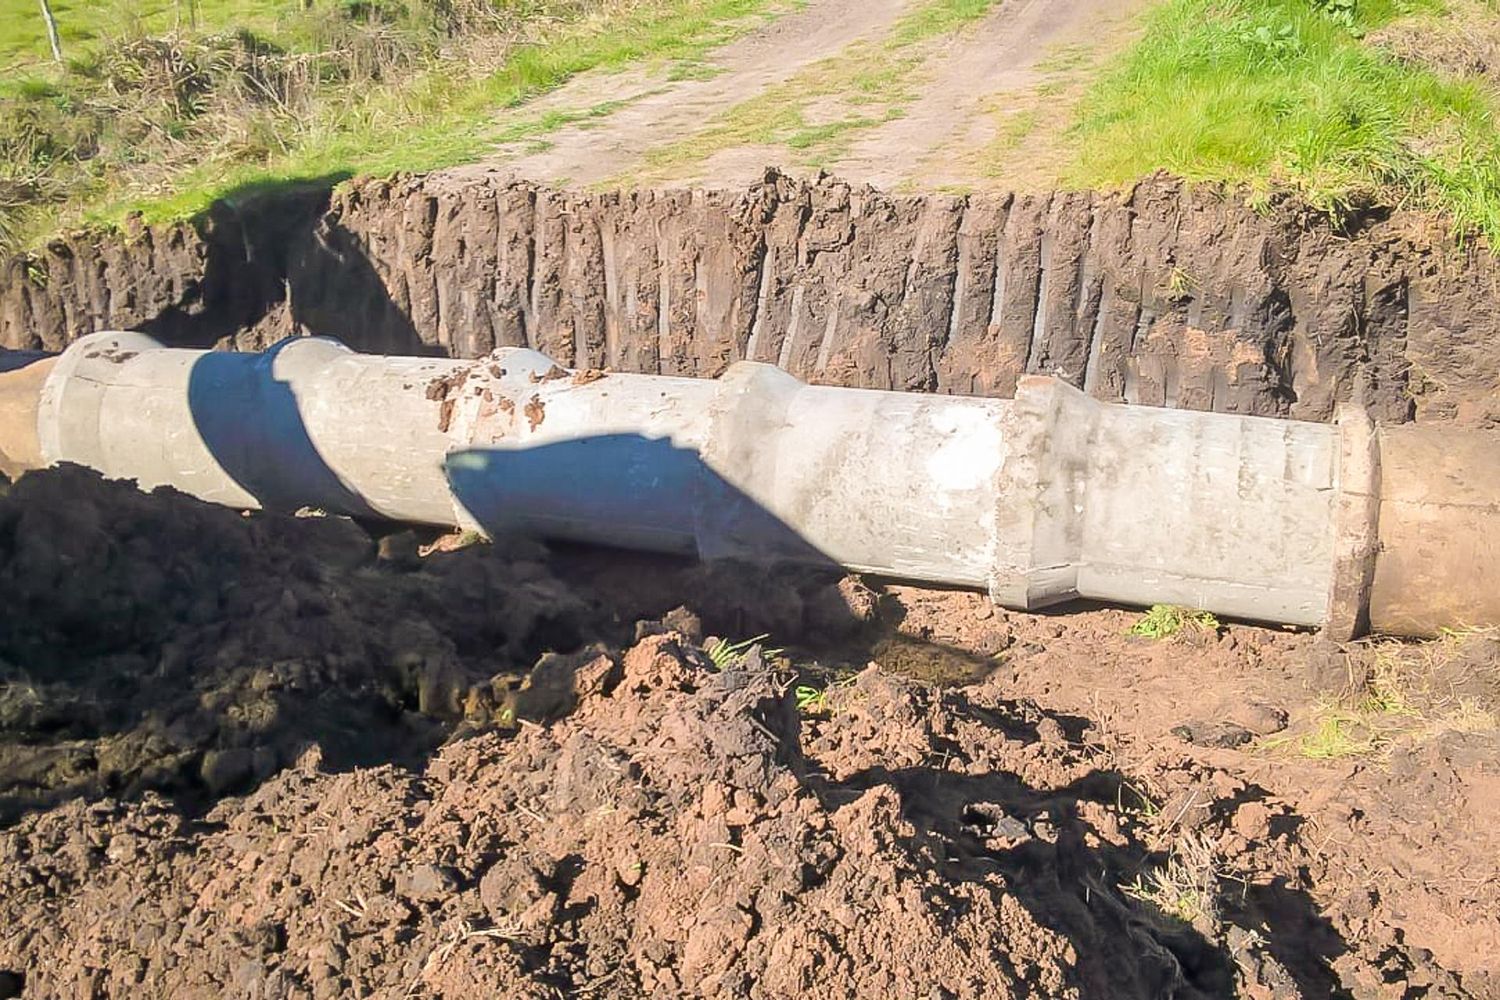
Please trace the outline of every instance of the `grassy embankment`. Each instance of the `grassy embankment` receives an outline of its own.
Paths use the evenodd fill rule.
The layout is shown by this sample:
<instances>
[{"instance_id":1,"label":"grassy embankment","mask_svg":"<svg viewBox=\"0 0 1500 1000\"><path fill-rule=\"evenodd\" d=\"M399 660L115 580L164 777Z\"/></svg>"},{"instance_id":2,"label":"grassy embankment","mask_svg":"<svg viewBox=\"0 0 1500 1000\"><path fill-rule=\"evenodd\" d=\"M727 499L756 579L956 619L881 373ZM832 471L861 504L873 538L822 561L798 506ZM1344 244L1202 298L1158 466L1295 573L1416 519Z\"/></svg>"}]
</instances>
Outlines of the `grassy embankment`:
<instances>
[{"instance_id":1,"label":"grassy embankment","mask_svg":"<svg viewBox=\"0 0 1500 1000\"><path fill-rule=\"evenodd\" d=\"M1413 206L1442 212L1462 234L1482 234L1500 248L1500 133L1497 128L1498 87L1476 67L1423 57L1421 40L1494 30L1495 0L1169 0L1150 12L1141 40L1101 71L1088 90L1069 138L1075 165L1064 177L1079 185L1120 185L1160 169L1192 179L1242 183L1259 197L1288 186L1337 220L1372 206ZM1388 39L1404 36L1418 44L1396 48Z\"/></svg>"},{"instance_id":2,"label":"grassy embankment","mask_svg":"<svg viewBox=\"0 0 1500 1000\"><path fill-rule=\"evenodd\" d=\"M477 158L504 132L495 115L584 72L648 59L690 64L776 6L777 0L261 0L251 2L168 0L148 5L52 0L62 34L64 64L53 64L36 0L0 0L0 67L0 248L28 245L66 225L84 222L113 226L135 211L150 221L190 217L220 198L263 189L370 173L433 169Z\"/></svg>"}]
</instances>

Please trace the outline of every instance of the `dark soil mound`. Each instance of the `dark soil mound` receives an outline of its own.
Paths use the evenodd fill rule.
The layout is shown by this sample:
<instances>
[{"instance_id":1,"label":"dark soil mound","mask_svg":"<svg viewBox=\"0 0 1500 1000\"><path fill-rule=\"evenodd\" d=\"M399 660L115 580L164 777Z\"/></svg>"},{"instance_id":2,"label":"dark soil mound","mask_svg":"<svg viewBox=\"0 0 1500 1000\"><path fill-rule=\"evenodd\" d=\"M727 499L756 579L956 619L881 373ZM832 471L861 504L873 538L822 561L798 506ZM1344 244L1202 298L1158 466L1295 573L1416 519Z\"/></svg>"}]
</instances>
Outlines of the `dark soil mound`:
<instances>
[{"instance_id":1,"label":"dark soil mound","mask_svg":"<svg viewBox=\"0 0 1500 1000\"><path fill-rule=\"evenodd\" d=\"M1229 963L1189 925L1155 927L1112 890L1114 851L1127 858L1132 837L1115 819L1102 830L1083 813L1107 813L1119 783L1065 745L1037 741L1035 713L1002 716L957 696L942 699L872 671L840 689L810 733L802 726L786 679L753 657L722 673L671 634L649 638L619 659L602 654L571 671L582 705L564 722L458 740L419 773L391 766L329 775L313 752L245 799L227 800L194 825L153 797L135 805L73 803L0 835L6 941L0 962L25 966L33 994L312 996L637 995L923 997L1218 995L1234 981Z\"/></svg>"},{"instance_id":2,"label":"dark soil mound","mask_svg":"<svg viewBox=\"0 0 1500 1000\"><path fill-rule=\"evenodd\" d=\"M241 790L317 743L334 767L409 758L436 745L456 717L487 718L499 709L508 679L519 679L544 649L572 650L582 645L586 606L548 572L540 546L439 554L423 561L381 560L369 533L345 518L244 515L166 491L148 495L75 467L22 478L0 502L0 776L0 823L24 806L79 793L135 795L147 787L187 794Z\"/></svg>"},{"instance_id":3,"label":"dark soil mound","mask_svg":"<svg viewBox=\"0 0 1500 1000\"><path fill-rule=\"evenodd\" d=\"M0 997L874 997L1285 998L1494 996L1496 743L1489 695L1497 640L1483 633L1431 647L1335 647L1311 635L1235 626L1164 644L1128 637L1129 612L1095 609L1060 618L999 612L978 596L514 544L428 547L336 518L246 515L64 469L25 477L0 500L0 795ZM1325 718L1324 675L1345 683L1361 662L1386 679L1413 655L1454 704L1402 703L1406 733L1382 736L1385 755L1313 760L1273 746ZM769 631L795 655L704 653L704 627L738 638ZM890 670L968 687L943 689Z\"/></svg>"}]
</instances>

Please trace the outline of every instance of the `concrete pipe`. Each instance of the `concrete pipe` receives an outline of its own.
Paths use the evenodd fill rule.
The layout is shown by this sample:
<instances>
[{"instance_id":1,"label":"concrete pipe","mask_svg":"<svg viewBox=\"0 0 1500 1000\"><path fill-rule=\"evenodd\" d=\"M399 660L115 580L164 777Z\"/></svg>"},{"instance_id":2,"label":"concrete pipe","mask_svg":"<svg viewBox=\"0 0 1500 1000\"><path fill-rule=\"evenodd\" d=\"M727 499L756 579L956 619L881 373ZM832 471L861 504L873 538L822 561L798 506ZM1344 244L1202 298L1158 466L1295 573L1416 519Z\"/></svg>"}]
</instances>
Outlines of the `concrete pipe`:
<instances>
[{"instance_id":1,"label":"concrete pipe","mask_svg":"<svg viewBox=\"0 0 1500 1000\"><path fill-rule=\"evenodd\" d=\"M150 488L167 484L209 501L245 508L317 507L334 512L721 558L834 565L881 576L985 589L1000 605L1031 610L1077 597L1137 605L1172 603L1235 617L1325 628L1342 637L1373 629L1420 636L1450 625L1500 623L1500 439L1485 433L1373 427L1361 410L1343 411L1334 425L1102 404L1051 378L1024 378L1013 401L805 385L774 366L742 362L714 380L564 370L536 351L506 348L478 361L362 355L322 338L291 339L260 355L168 349L140 333L104 333L81 339L61 355L0 371L0 453L12 471L71 461Z\"/></svg>"}]
</instances>

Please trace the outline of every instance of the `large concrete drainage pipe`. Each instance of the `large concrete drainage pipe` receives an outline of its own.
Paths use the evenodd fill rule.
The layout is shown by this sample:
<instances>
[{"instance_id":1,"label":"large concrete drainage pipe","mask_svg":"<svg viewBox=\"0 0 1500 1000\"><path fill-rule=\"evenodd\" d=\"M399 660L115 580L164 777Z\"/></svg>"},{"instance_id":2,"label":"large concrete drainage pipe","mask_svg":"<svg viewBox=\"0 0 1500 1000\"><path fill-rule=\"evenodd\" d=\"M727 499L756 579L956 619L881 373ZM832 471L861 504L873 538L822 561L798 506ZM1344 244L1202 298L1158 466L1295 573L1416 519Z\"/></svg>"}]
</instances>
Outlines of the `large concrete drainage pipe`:
<instances>
[{"instance_id":1,"label":"large concrete drainage pipe","mask_svg":"<svg viewBox=\"0 0 1500 1000\"><path fill-rule=\"evenodd\" d=\"M1013 401L805 385L773 366L739 362L718 380L566 371L536 351L506 348L478 361L360 355L324 338L292 339L260 355L168 349L141 334L105 333L81 339L60 356L0 372L0 454L14 470L70 461L152 488L166 484L210 501L245 508L317 507L336 512L723 558L832 564L888 577L986 589L999 604L1029 610L1077 597L1129 604L1174 603L1237 617L1357 632L1430 633L1444 626L1500 622L1500 441L1492 434L1409 427L1374 428L1360 410L1344 411L1335 425L1102 404L1051 378L1024 378Z\"/></svg>"}]
</instances>

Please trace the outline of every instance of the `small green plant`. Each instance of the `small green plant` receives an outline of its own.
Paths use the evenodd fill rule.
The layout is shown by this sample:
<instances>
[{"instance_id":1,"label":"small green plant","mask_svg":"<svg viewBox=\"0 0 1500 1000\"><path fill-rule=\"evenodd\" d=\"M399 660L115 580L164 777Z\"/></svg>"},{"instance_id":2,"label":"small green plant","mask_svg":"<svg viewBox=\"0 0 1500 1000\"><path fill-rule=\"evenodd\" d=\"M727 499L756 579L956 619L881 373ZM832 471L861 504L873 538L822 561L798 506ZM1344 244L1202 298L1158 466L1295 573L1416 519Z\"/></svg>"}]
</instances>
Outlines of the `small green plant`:
<instances>
[{"instance_id":1,"label":"small green plant","mask_svg":"<svg viewBox=\"0 0 1500 1000\"><path fill-rule=\"evenodd\" d=\"M852 674L840 672L838 676L821 688L811 684L798 685L793 692L797 709L803 715L825 716L833 713L832 697L836 690L852 688L857 678Z\"/></svg>"},{"instance_id":2,"label":"small green plant","mask_svg":"<svg viewBox=\"0 0 1500 1000\"><path fill-rule=\"evenodd\" d=\"M45 264L38 258L32 255L26 255L25 270L27 281L33 286L39 289L46 289L49 282L49 273Z\"/></svg>"},{"instance_id":3,"label":"small green plant","mask_svg":"<svg viewBox=\"0 0 1500 1000\"><path fill-rule=\"evenodd\" d=\"M1289 22L1281 22L1275 25L1264 23L1243 27L1240 32L1240 41L1248 49L1258 54L1259 59L1270 63L1302 56L1305 48L1295 25Z\"/></svg>"},{"instance_id":4,"label":"small green plant","mask_svg":"<svg viewBox=\"0 0 1500 1000\"><path fill-rule=\"evenodd\" d=\"M768 632L739 642L732 643L723 639L718 639L705 650L715 669L721 671L733 668L741 663L752 648L763 643L769 636ZM762 648L762 657L772 658L782 653L781 649Z\"/></svg>"},{"instance_id":5,"label":"small green plant","mask_svg":"<svg viewBox=\"0 0 1500 1000\"><path fill-rule=\"evenodd\" d=\"M800 685L795 688L794 693L797 708L800 713L808 715L819 715L826 714L828 710L828 699L829 689L821 689L808 685Z\"/></svg>"},{"instance_id":6,"label":"small green plant","mask_svg":"<svg viewBox=\"0 0 1500 1000\"><path fill-rule=\"evenodd\" d=\"M1168 275L1166 285L1168 296L1172 301L1183 301L1191 298L1197 287L1198 283L1189 272L1179 266L1174 266Z\"/></svg>"},{"instance_id":7,"label":"small green plant","mask_svg":"<svg viewBox=\"0 0 1500 1000\"><path fill-rule=\"evenodd\" d=\"M1358 30L1357 11L1357 0L1313 0L1313 7L1327 18L1353 32Z\"/></svg>"},{"instance_id":8,"label":"small green plant","mask_svg":"<svg viewBox=\"0 0 1500 1000\"><path fill-rule=\"evenodd\" d=\"M1129 634L1160 640L1175 637L1186 630L1194 632L1217 633L1222 627L1218 619L1210 612L1193 610L1174 605L1157 604L1150 608L1129 630Z\"/></svg>"}]
</instances>

